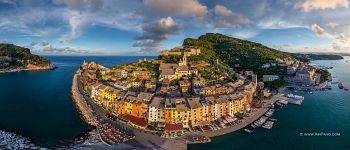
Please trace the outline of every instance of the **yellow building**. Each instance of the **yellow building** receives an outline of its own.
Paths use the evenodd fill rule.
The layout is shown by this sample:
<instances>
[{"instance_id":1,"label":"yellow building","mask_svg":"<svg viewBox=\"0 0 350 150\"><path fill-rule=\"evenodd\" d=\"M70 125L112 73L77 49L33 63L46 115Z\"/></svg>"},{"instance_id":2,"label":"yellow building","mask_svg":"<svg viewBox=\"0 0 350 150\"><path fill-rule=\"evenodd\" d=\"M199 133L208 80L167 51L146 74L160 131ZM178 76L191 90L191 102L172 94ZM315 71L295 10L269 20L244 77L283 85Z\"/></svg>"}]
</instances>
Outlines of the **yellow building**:
<instances>
[{"instance_id":1,"label":"yellow building","mask_svg":"<svg viewBox=\"0 0 350 150\"><path fill-rule=\"evenodd\" d=\"M120 91L115 89L114 88L102 85L102 87L101 85L98 91L98 103L104 107L108 109L113 109L115 105L114 106L115 101L117 98L117 97L120 93Z\"/></svg>"},{"instance_id":2,"label":"yellow building","mask_svg":"<svg viewBox=\"0 0 350 150\"><path fill-rule=\"evenodd\" d=\"M200 124L203 120L203 112L202 108L203 108L201 103L200 102L200 98L198 97L193 97L191 98L187 98L187 101L189 105L189 107L191 111L190 110L191 114L190 112L189 122L190 122L192 126L196 126L200 125Z\"/></svg>"}]
</instances>

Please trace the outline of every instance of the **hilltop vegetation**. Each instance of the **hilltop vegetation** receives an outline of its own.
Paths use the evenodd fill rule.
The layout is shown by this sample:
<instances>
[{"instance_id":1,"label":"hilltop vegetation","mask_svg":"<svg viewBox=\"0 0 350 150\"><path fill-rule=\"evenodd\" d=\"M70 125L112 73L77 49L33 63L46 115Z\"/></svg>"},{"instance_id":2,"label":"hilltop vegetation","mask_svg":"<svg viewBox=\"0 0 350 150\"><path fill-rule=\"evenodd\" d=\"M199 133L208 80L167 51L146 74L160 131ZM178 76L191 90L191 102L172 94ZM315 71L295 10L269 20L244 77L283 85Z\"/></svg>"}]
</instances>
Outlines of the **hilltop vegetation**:
<instances>
[{"instance_id":1,"label":"hilltop vegetation","mask_svg":"<svg viewBox=\"0 0 350 150\"><path fill-rule=\"evenodd\" d=\"M10 64L5 67L8 68L25 67L29 65L32 65L40 67L44 67L50 65L50 62L46 59L40 56L31 54L30 50L27 48L22 47L11 44L0 44L0 62L3 63L8 63Z\"/></svg>"},{"instance_id":2,"label":"hilltop vegetation","mask_svg":"<svg viewBox=\"0 0 350 150\"><path fill-rule=\"evenodd\" d=\"M284 52L279 51L265 46L261 44L235 38L216 33L208 33L201 36L197 39L189 38L185 39L183 45L186 46L192 46L197 47L201 49L201 53L199 57L203 60L212 61L218 59L221 64L229 66L238 70L252 70L258 73L263 73L262 64L269 62L273 62L277 59L282 59L288 57L294 58L291 54Z\"/></svg>"}]
</instances>

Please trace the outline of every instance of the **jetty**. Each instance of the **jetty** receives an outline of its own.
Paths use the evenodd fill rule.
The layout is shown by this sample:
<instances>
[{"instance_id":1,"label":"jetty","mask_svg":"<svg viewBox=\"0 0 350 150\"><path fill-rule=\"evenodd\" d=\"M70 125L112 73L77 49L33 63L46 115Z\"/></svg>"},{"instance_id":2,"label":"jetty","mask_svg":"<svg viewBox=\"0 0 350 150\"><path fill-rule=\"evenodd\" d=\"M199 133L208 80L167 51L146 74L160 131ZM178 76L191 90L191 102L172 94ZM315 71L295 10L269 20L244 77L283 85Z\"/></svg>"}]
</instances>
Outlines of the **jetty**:
<instances>
[{"instance_id":1,"label":"jetty","mask_svg":"<svg viewBox=\"0 0 350 150\"><path fill-rule=\"evenodd\" d=\"M76 107L77 107L78 112L80 113L82 118L86 123L90 125L97 126L98 124L98 122L96 118L93 114L93 112L86 102L83 96L80 92L79 88L81 88L79 84L79 75L80 71L78 70L76 74L74 75L72 83L72 92L71 90L72 96L73 102L74 102Z\"/></svg>"}]
</instances>

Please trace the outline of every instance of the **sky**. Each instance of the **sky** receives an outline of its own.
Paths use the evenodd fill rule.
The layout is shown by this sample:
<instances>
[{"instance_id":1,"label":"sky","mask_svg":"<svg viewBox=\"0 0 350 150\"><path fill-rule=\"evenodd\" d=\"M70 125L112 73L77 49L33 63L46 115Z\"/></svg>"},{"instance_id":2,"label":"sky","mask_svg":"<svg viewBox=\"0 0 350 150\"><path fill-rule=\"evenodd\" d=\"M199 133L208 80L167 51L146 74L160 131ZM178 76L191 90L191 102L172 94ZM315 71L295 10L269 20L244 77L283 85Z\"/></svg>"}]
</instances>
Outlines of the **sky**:
<instances>
[{"instance_id":1,"label":"sky","mask_svg":"<svg viewBox=\"0 0 350 150\"><path fill-rule=\"evenodd\" d=\"M11 43L29 48L33 53L43 55L157 55L159 51L181 45L185 38L195 38L206 33L219 33L238 38L257 42L282 51L293 52L350 52L350 18L349 0L225 0L0 0L0 43Z\"/></svg>"}]
</instances>

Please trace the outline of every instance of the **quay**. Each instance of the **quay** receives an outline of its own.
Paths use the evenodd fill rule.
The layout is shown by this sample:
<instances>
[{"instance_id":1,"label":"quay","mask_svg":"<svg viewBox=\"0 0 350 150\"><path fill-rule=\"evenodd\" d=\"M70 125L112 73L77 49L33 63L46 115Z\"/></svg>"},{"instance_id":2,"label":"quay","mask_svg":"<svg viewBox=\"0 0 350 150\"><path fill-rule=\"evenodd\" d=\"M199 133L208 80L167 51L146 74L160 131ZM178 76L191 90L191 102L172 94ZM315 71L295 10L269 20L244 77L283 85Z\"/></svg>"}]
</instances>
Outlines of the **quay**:
<instances>
[{"instance_id":1,"label":"quay","mask_svg":"<svg viewBox=\"0 0 350 150\"><path fill-rule=\"evenodd\" d=\"M213 131L203 132L194 132L197 134L203 135L209 137L214 137L230 133L241 129L252 123L256 120L260 118L262 116L268 111L270 107L268 106L272 103L275 103L277 100L282 98L283 96L283 94L277 94L271 98L264 101L264 106L263 104L262 108L252 109L252 113L251 111L248 115L250 115L241 120L236 124L232 126L229 126L226 128L221 129Z\"/></svg>"}]
</instances>

